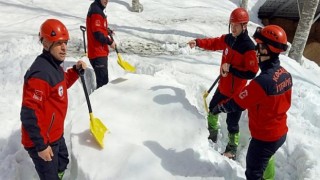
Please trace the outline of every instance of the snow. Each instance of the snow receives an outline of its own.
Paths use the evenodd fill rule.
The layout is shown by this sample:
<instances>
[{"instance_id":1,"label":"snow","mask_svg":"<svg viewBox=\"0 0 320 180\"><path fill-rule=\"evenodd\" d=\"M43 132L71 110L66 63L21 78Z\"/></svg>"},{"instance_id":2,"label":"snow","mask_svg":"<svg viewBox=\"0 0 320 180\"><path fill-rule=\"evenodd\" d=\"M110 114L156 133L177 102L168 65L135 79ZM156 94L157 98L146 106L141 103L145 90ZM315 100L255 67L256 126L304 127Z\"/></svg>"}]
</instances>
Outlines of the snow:
<instances>
[{"instance_id":1,"label":"snow","mask_svg":"<svg viewBox=\"0 0 320 180\"><path fill-rule=\"evenodd\" d=\"M250 136L246 110L242 116L240 122L241 135L237 161L230 160L220 155L227 142L227 133L224 113L220 115L221 131L217 145L209 144L207 140L206 120L202 95L218 76L221 52L209 52L198 49L191 49L185 45L191 39L210 36L219 36L223 33L228 33L228 20L230 12L239 5L237 0L222 1L216 0L195 1L191 0L140 0L144 7L143 13L130 12L131 0L110 0L106 10L110 27L115 30L115 37L123 58L137 68L137 74L125 73L118 65L116 53L112 51L109 57L109 73L111 81L108 85L93 91L95 85L92 67L86 71L87 86L91 93L90 97L94 115L102 121L110 130L104 137L105 149L100 149L89 132L89 115L80 79L69 91L69 107L65 125L65 135L70 155L70 163L64 179L90 180L121 179L188 179L192 180L245 179L245 158ZM80 58L89 63L83 52L82 35L79 26L84 25L88 8L92 1L80 1L66 0L62 1L22 0L0 0L0 25L0 105L0 180L21 180L38 179L31 160L21 144L20 114L23 78L26 71L42 48L37 38L40 25L45 19L56 18L64 22L70 32L69 55L63 66L67 68ZM276 179L317 179L320 175L320 161L318 157L320 146L320 110L319 99L320 91L320 67L308 60L302 65L282 54L281 64L292 74L294 83L293 90L292 105L288 113L288 122L289 130L286 142L276 153ZM265 0L251 0L249 6L251 21L248 27L251 35L260 23L256 13ZM210 101L210 95L206 102Z\"/></svg>"}]
</instances>

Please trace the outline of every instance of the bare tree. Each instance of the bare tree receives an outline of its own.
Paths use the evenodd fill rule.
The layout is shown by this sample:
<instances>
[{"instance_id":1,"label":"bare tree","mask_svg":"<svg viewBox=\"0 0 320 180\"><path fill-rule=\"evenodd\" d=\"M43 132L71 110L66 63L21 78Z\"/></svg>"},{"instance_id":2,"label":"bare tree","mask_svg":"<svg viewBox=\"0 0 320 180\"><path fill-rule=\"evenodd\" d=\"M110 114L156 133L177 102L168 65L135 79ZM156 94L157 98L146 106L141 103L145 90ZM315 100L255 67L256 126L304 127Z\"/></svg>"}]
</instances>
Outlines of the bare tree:
<instances>
[{"instance_id":1,"label":"bare tree","mask_svg":"<svg viewBox=\"0 0 320 180\"><path fill-rule=\"evenodd\" d=\"M315 15L319 2L319 0L304 0L300 18L295 34L290 51L288 56L293 59L294 59L302 65L303 63L302 57L305 46L310 32L311 27L313 23L313 19Z\"/></svg>"},{"instance_id":2,"label":"bare tree","mask_svg":"<svg viewBox=\"0 0 320 180\"><path fill-rule=\"evenodd\" d=\"M248 10L248 0L241 0L241 5L239 6L245 9Z\"/></svg>"},{"instance_id":3,"label":"bare tree","mask_svg":"<svg viewBox=\"0 0 320 180\"><path fill-rule=\"evenodd\" d=\"M140 4L139 0L132 0L132 11L135 12L142 12L143 10L143 8L142 4Z\"/></svg>"}]
</instances>

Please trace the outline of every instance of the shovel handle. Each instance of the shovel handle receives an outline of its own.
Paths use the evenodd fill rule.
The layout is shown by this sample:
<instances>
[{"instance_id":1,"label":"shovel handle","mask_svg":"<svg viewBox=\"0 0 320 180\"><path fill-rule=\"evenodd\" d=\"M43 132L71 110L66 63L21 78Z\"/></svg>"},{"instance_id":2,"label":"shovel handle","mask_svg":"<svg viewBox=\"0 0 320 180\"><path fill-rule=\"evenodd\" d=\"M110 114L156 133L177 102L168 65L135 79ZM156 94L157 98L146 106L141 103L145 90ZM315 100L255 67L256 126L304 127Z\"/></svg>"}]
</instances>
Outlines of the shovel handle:
<instances>
[{"instance_id":1,"label":"shovel handle","mask_svg":"<svg viewBox=\"0 0 320 180\"><path fill-rule=\"evenodd\" d=\"M86 50L86 44L85 35L86 27L81 25L80 26L80 30L82 31L83 37L84 49L85 55L87 53Z\"/></svg>"},{"instance_id":2,"label":"shovel handle","mask_svg":"<svg viewBox=\"0 0 320 180\"><path fill-rule=\"evenodd\" d=\"M117 48L117 46L115 46L115 50L118 55L119 53L119 52Z\"/></svg>"},{"instance_id":3,"label":"shovel handle","mask_svg":"<svg viewBox=\"0 0 320 180\"><path fill-rule=\"evenodd\" d=\"M118 55L119 53L119 52L117 48L117 44L115 47L115 50ZM111 34L109 34L109 35L112 40L113 42L114 40L113 35Z\"/></svg>"},{"instance_id":4,"label":"shovel handle","mask_svg":"<svg viewBox=\"0 0 320 180\"><path fill-rule=\"evenodd\" d=\"M84 70L82 69L83 70L78 70L78 73L81 79L82 84L85 95L86 101L88 106L89 114L93 113L92 112L92 109L89 97L86 86L84 75Z\"/></svg>"},{"instance_id":5,"label":"shovel handle","mask_svg":"<svg viewBox=\"0 0 320 180\"><path fill-rule=\"evenodd\" d=\"M221 77L221 73L216 79L207 92L207 97L208 95L211 91L212 91L213 87L217 84Z\"/></svg>"},{"instance_id":6,"label":"shovel handle","mask_svg":"<svg viewBox=\"0 0 320 180\"><path fill-rule=\"evenodd\" d=\"M209 112L209 111L206 99L209 94L212 90L213 88L218 82L221 77L221 73L216 79L209 89L209 90L204 92L203 97L205 109L208 114Z\"/></svg>"},{"instance_id":7,"label":"shovel handle","mask_svg":"<svg viewBox=\"0 0 320 180\"><path fill-rule=\"evenodd\" d=\"M86 31L86 27L81 25L80 24L80 28L82 32L85 32Z\"/></svg>"}]
</instances>

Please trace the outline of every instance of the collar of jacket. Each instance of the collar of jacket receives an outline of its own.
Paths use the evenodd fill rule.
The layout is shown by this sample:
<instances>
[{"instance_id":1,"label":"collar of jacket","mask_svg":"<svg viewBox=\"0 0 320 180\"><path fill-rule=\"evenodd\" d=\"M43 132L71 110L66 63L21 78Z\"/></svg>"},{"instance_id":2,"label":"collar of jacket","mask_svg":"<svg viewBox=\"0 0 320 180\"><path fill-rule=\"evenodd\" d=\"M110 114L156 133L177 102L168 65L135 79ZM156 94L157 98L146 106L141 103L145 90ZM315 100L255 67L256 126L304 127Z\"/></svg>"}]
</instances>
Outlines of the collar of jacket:
<instances>
[{"instance_id":1,"label":"collar of jacket","mask_svg":"<svg viewBox=\"0 0 320 180\"><path fill-rule=\"evenodd\" d=\"M275 67L279 66L280 64L280 62L279 57L272 57L274 58L270 58L270 59L263 62L259 63L259 66L261 70L262 71Z\"/></svg>"},{"instance_id":2,"label":"collar of jacket","mask_svg":"<svg viewBox=\"0 0 320 180\"><path fill-rule=\"evenodd\" d=\"M51 52L44 50L46 49L43 49L43 53L42 54L44 58L50 62L50 64L51 64L57 69L58 69L60 65L61 65L63 61L60 61L54 58L50 53Z\"/></svg>"},{"instance_id":3,"label":"collar of jacket","mask_svg":"<svg viewBox=\"0 0 320 180\"><path fill-rule=\"evenodd\" d=\"M232 45L232 47L237 40L237 43L240 39L240 41L244 39L246 39L246 37L250 37L248 35L248 31L246 30L240 34L236 37L233 36L232 33L227 34L227 37L228 35L231 41L232 43L233 41Z\"/></svg>"},{"instance_id":4,"label":"collar of jacket","mask_svg":"<svg viewBox=\"0 0 320 180\"><path fill-rule=\"evenodd\" d=\"M101 4L101 0L95 0L95 4L96 2L98 6L103 10L106 8Z\"/></svg>"}]
</instances>

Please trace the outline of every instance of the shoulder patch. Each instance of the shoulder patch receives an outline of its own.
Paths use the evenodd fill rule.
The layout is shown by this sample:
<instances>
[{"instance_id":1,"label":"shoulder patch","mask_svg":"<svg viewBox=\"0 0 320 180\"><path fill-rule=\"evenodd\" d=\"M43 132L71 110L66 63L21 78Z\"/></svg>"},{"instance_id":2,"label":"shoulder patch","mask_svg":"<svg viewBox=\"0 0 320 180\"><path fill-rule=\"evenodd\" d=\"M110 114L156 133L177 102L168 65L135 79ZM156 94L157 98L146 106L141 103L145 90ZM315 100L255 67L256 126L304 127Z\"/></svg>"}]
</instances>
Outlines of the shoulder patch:
<instances>
[{"instance_id":1,"label":"shoulder patch","mask_svg":"<svg viewBox=\"0 0 320 180\"><path fill-rule=\"evenodd\" d=\"M249 91L245 90L243 91L239 94L239 98L242 99L243 99L248 96L248 92Z\"/></svg>"},{"instance_id":2,"label":"shoulder patch","mask_svg":"<svg viewBox=\"0 0 320 180\"><path fill-rule=\"evenodd\" d=\"M95 26L100 27L101 25L101 21L100 20L96 20L95 22Z\"/></svg>"},{"instance_id":3,"label":"shoulder patch","mask_svg":"<svg viewBox=\"0 0 320 180\"><path fill-rule=\"evenodd\" d=\"M58 91L59 96L62 97L63 95L63 86L59 86Z\"/></svg>"},{"instance_id":4,"label":"shoulder patch","mask_svg":"<svg viewBox=\"0 0 320 180\"><path fill-rule=\"evenodd\" d=\"M42 101L42 98L43 92L39 90L35 90L33 95L33 99L34 99L38 101Z\"/></svg>"},{"instance_id":5,"label":"shoulder patch","mask_svg":"<svg viewBox=\"0 0 320 180\"><path fill-rule=\"evenodd\" d=\"M227 46L224 52L225 55L228 55L228 50L229 52L228 48Z\"/></svg>"},{"instance_id":6,"label":"shoulder patch","mask_svg":"<svg viewBox=\"0 0 320 180\"><path fill-rule=\"evenodd\" d=\"M249 66L255 66L256 65L256 61L254 60L250 60L249 64L251 65Z\"/></svg>"}]
</instances>

